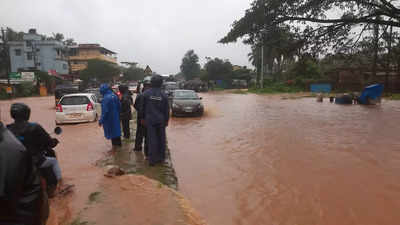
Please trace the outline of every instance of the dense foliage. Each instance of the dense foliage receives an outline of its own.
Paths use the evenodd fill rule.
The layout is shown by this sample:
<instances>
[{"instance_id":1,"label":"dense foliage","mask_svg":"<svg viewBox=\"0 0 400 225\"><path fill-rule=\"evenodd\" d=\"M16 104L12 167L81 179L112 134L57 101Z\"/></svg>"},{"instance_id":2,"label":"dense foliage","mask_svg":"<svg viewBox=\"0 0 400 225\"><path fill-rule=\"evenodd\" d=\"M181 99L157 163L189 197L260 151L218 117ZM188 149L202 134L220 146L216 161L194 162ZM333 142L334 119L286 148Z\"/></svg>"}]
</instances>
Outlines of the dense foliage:
<instances>
[{"instance_id":1,"label":"dense foliage","mask_svg":"<svg viewBox=\"0 0 400 225\"><path fill-rule=\"evenodd\" d=\"M180 67L181 71L184 76L186 80L191 80L199 76L200 74L200 69L199 58L195 52L193 51L195 50L191 50L187 51L182 60L181 66Z\"/></svg>"},{"instance_id":2,"label":"dense foliage","mask_svg":"<svg viewBox=\"0 0 400 225\"><path fill-rule=\"evenodd\" d=\"M88 64L86 69L80 72L80 78L86 83L90 81L105 82L110 82L112 81L114 77L118 76L120 72L120 68L116 65L112 63L106 61L94 59L88 61Z\"/></svg>"}]
</instances>

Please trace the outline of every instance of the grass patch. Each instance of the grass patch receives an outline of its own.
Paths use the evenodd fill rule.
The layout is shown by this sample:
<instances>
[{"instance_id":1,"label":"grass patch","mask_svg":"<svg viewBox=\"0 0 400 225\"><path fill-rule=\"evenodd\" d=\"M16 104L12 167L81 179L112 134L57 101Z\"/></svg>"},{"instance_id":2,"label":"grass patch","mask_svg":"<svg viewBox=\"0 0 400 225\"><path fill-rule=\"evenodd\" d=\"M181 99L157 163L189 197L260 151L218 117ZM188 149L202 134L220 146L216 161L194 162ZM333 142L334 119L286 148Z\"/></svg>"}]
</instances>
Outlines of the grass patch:
<instances>
[{"instance_id":1,"label":"grass patch","mask_svg":"<svg viewBox=\"0 0 400 225\"><path fill-rule=\"evenodd\" d=\"M301 88L293 85L289 85L282 83L271 83L265 85L264 88L260 89L253 88L249 89L249 92L259 94L268 94L287 93L296 93L305 91Z\"/></svg>"},{"instance_id":2,"label":"grass patch","mask_svg":"<svg viewBox=\"0 0 400 225\"><path fill-rule=\"evenodd\" d=\"M88 200L89 198L89 203L92 203L98 201L99 197L101 193L102 192L93 192L89 195Z\"/></svg>"},{"instance_id":3,"label":"grass patch","mask_svg":"<svg viewBox=\"0 0 400 225\"><path fill-rule=\"evenodd\" d=\"M212 89L212 91L222 91L226 90L226 89L218 87L214 87L216 88Z\"/></svg>"},{"instance_id":4,"label":"grass patch","mask_svg":"<svg viewBox=\"0 0 400 225\"><path fill-rule=\"evenodd\" d=\"M248 94L248 91L246 90L236 89L238 90L233 90L232 93L235 94Z\"/></svg>"},{"instance_id":5,"label":"grass patch","mask_svg":"<svg viewBox=\"0 0 400 225\"><path fill-rule=\"evenodd\" d=\"M396 94L389 94L384 97L388 99L391 100L400 100L400 94L398 93Z\"/></svg>"}]
</instances>

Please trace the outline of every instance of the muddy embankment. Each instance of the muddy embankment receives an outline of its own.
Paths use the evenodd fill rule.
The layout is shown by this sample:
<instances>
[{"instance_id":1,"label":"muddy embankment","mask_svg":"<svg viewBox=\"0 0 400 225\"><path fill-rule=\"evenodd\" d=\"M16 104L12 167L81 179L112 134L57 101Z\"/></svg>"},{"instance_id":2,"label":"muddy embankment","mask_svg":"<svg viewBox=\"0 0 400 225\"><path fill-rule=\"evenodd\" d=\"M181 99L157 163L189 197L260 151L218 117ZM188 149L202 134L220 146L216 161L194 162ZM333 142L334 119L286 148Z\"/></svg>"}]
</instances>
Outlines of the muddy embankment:
<instances>
[{"instance_id":1,"label":"muddy embankment","mask_svg":"<svg viewBox=\"0 0 400 225\"><path fill-rule=\"evenodd\" d=\"M97 160L95 165L102 173L94 173L95 176L100 176L97 182L96 189L91 191L87 197L83 207L73 213L68 208L68 197L55 199L52 203L53 211L58 215L50 217L49 224L69 224L73 225L94 224L100 225L119 224L140 224L201 225L205 223L193 210L183 196L177 192L178 185L169 152L166 162L162 165L150 167L141 152L132 152L134 140L124 140L122 148L102 154L101 159ZM113 165L117 166L127 174L120 176L105 176L107 168ZM135 134L135 121L132 121L132 134ZM79 192L79 188L74 191ZM59 218L54 221L54 217Z\"/></svg>"}]
</instances>

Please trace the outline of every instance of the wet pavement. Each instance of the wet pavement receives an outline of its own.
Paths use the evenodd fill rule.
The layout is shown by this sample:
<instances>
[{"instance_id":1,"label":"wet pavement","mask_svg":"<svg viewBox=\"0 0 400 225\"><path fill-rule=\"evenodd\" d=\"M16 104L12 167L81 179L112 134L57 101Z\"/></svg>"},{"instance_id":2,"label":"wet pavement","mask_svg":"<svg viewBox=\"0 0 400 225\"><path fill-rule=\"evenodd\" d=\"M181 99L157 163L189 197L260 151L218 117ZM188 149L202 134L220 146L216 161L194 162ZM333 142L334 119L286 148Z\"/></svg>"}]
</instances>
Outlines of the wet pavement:
<instances>
[{"instance_id":1,"label":"wet pavement","mask_svg":"<svg viewBox=\"0 0 400 225\"><path fill-rule=\"evenodd\" d=\"M346 225L391 225L400 223L400 137L400 101L383 101L381 106L337 105L328 102L317 103L314 98L290 99L282 99L279 95L268 96L213 93L215 94L200 94L204 99L206 109L205 116L201 118L173 118L168 129L169 146L179 181L180 190L207 221L211 225L247 225L262 224L285 225L303 224Z\"/></svg>"}]
</instances>

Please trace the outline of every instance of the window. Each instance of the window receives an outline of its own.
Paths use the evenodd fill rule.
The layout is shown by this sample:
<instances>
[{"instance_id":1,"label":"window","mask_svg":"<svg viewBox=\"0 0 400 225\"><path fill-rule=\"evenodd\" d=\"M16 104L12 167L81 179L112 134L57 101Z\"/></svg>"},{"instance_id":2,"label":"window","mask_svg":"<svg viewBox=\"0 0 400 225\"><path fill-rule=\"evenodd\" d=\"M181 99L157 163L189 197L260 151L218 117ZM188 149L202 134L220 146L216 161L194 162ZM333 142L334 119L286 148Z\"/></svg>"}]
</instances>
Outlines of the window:
<instances>
[{"instance_id":1,"label":"window","mask_svg":"<svg viewBox=\"0 0 400 225\"><path fill-rule=\"evenodd\" d=\"M85 96L71 96L69 97L65 97L61 100L60 104L63 105L85 105L90 103L90 100Z\"/></svg>"},{"instance_id":2,"label":"window","mask_svg":"<svg viewBox=\"0 0 400 225\"><path fill-rule=\"evenodd\" d=\"M26 42L26 46L29 47L33 46L32 45L32 41L28 40Z\"/></svg>"},{"instance_id":3,"label":"window","mask_svg":"<svg viewBox=\"0 0 400 225\"><path fill-rule=\"evenodd\" d=\"M32 52L27 52L27 60L32 60L33 59L33 55Z\"/></svg>"},{"instance_id":4,"label":"window","mask_svg":"<svg viewBox=\"0 0 400 225\"><path fill-rule=\"evenodd\" d=\"M97 103L98 102L94 94L93 96L92 94L91 98L93 101L93 102Z\"/></svg>"},{"instance_id":5,"label":"window","mask_svg":"<svg viewBox=\"0 0 400 225\"><path fill-rule=\"evenodd\" d=\"M63 64L63 68L64 70L68 69L67 64Z\"/></svg>"},{"instance_id":6,"label":"window","mask_svg":"<svg viewBox=\"0 0 400 225\"><path fill-rule=\"evenodd\" d=\"M22 53L20 52L22 52L21 49L15 49L15 55L17 56L21 56Z\"/></svg>"}]
</instances>

